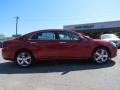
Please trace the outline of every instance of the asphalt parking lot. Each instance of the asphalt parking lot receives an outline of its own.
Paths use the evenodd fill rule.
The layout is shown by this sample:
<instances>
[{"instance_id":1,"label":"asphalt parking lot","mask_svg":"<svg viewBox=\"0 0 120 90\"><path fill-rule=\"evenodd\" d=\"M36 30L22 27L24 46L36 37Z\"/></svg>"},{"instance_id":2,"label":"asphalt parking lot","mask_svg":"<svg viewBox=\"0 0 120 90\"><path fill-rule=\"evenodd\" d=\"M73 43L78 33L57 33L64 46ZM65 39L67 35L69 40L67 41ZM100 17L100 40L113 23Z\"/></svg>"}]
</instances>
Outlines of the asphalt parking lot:
<instances>
[{"instance_id":1,"label":"asphalt parking lot","mask_svg":"<svg viewBox=\"0 0 120 90\"><path fill-rule=\"evenodd\" d=\"M84 61L66 62L61 62L53 63L43 62L35 66L28 68L20 68L16 66L13 62L5 61L1 56L1 48L0 51L0 90L120 90L120 50L118 50L118 56L115 58L114 58L106 64L102 65L96 65L92 63Z\"/></svg>"}]
</instances>

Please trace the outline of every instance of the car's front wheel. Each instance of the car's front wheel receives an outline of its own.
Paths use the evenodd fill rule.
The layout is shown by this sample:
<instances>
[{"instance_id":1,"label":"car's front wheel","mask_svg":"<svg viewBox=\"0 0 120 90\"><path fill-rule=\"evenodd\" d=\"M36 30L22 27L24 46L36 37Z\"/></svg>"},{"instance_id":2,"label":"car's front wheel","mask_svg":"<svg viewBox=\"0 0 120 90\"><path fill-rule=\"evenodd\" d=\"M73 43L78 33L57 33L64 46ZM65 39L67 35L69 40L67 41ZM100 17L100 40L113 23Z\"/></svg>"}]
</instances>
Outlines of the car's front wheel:
<instances>
[{"instance_id":1,"label":"car's front wheel","mask_svg":"<svg viewBox=\"0 0 120 90\"><path fill-rule=\"evenodd\" d=\"M28 67L32 65L33 63L33 56L31 55L32 54L27 51L20 51L16 54L15 58L16 64L21 67Z\"/></svg>"},{"instance_id":2,"label":"car's front wheel","mask_svg":"<svg viewBox=\"0 0 120 90\"><path fill-rule=\"evenodd\" d=\"M92 56L92 58L96 63L101 64L106 63L109 59L110 61L110 55L109 51L105 48L99 48L95 50Z\"/></svg>"}]
</instances>

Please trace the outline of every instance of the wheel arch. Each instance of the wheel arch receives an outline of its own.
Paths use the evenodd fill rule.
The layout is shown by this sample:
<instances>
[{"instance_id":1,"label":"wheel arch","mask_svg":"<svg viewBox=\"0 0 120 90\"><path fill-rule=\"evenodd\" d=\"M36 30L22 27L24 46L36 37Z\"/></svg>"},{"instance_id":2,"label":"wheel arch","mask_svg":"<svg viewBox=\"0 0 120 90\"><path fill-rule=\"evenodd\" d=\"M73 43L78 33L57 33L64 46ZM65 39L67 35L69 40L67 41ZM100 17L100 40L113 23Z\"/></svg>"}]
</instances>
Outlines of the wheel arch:
<instances>
[{"instance_id":1,"label":"wheel arch","mask_svg":"<svg viewBox=\"0 0 120 90\"><path fill-rule=\"evenodd\" d=\"M22 49L18 49L15 53L14 56L14 60L15 62L15 58L18 53L22 51L25 51L30 53L33 59L35 59L34 55L33 54L29 49L23 48Z\"/></svg>"}]
</instances>

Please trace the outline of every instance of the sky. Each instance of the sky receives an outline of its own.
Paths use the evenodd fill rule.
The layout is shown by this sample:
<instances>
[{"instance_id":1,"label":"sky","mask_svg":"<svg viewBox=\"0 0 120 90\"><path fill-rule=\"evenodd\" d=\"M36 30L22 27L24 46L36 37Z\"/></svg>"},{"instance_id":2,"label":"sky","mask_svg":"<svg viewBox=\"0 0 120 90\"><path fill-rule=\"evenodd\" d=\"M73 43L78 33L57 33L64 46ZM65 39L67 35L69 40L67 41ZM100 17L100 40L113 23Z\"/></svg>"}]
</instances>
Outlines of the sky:
<instances>
[{"instance_id":1,"label":"sky","mask_svg":"<svg viewBox=\"0 0 120 90\"><path fill-rule=\"evenodd\" d=\"M25 34L29 32L44 29L62 29L64 25L82 24L87 23L102 22L109 21L113 21L120 20L120 0L0 0L0 33L2 33L6 36L13 36L11 35L15 34L15 17L18 16L19 16L18 33L21 34Z\"/></svg>"}]
</instances>

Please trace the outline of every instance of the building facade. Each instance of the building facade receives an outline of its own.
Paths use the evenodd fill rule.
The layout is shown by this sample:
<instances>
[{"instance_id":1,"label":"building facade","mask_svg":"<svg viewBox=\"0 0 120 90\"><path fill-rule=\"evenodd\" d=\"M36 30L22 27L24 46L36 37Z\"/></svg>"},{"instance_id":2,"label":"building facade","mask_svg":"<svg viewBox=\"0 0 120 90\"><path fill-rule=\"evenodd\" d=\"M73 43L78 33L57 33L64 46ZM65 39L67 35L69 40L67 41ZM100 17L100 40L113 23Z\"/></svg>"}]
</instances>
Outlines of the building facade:
<instances>
[{"instance_id":1,"label":"building facade","mask_svg":"<svg viewBox=\"0 0 120 90\"><path fill-rule=\"evenodd\" d=\"M74 30L78 32L83 33L90 36L94 38L99 38L100 35L106 33L114 33L118 35L119 37L120 35L120 21L108 21L110 22L105 22L93 23L83 24L69 25L64 26L63 29L68 30Z\"/></svg>"}]
</instances>

